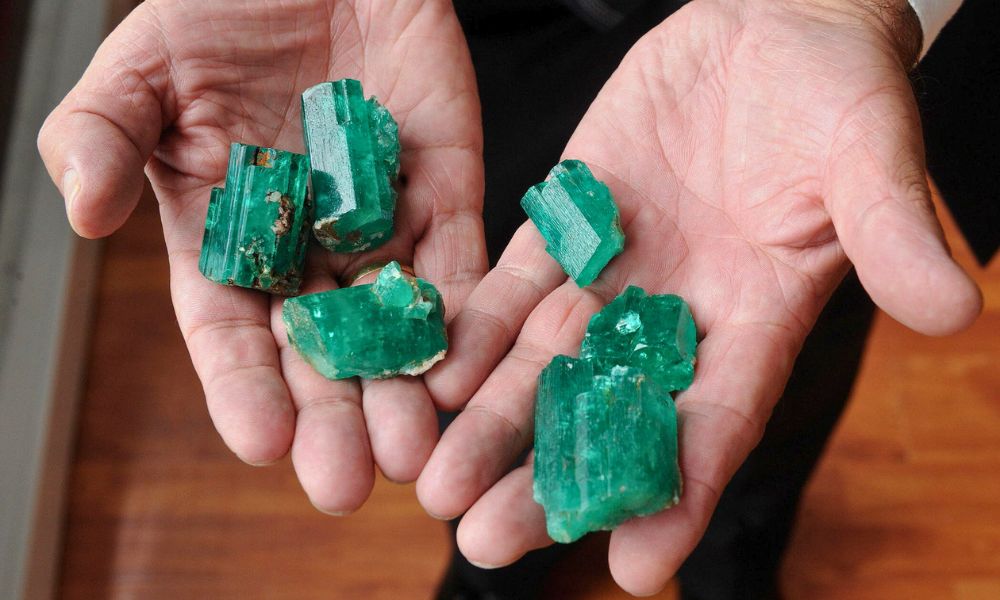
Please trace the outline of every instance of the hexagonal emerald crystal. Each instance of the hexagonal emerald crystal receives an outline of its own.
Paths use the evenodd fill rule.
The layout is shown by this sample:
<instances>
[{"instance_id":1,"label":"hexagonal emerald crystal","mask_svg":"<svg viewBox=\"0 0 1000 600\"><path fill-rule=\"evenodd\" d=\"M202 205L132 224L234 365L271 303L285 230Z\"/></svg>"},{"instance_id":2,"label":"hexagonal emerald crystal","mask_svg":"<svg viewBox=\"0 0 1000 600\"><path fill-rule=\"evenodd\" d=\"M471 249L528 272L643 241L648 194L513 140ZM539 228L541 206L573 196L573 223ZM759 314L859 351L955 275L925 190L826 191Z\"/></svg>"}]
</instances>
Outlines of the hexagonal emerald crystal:
<instances>
[{"instance_id":1,"label":"hexagonal emerald crystal","mask_svg":"<svg viewBox=\"0 0 1000 600\"><path fill-rule=\"evenodd\" d=\"M677 460L677 430L676 413L670 395L636 368L617 366L603 372L592 360L571 358L559 355L541 373L537 395L534 471L534 499L544 506L548 533L557 542L571 542L590 531L611 529L629 518L655 513L677 502L681 492L681 477Z\"/></svg>"},{"instance_id":2,"label":"hexagonal emerald crystal","mask_svg":"<svg viewBox=\"0 0 1000 600\"><path fill-rule=\"evenodd\" d=\"M399 172L399 144L397 124L388 111L374 97L365 100L360 82L352 79L343 79L338 81L321 83L306 90L302 95L302 116L306 147L310 157L312 189L316 207L313 234L329 250L337 252L358 252L374 248L384 243L392 236L396 194L392 184Z\"/></svg>"},{"instance_id":3,"label":"hexagonal emerald crystal","mask_svg":"<svg viewBox=\"0 0 1000 600\"><path fill-rule=\"evenodd\" d=\"M208 278L218 283L263 290L274 294L289 295L297 293L302 277L311 220L311 204L308 194L308 157L271 148L232 143L225 188L212 188L199 264L200 271Z\"/></svg>"},{"instance_id":4,"label":"hexagonal emerald crystal","mask_svg":"<svg viewBox=\"0 0 1000 600\"><path fill-rule=\"evenodd\" d=\"M586 164L577 160L564 160L551 170L548 179L528 189L520 204L546 241L546 251L557 260L564 270L581 288L591 284L612 258L621 252L624 246L624 234L621 228L618 209L607 186L595 178Z\"/></svg>"}]
</instances>

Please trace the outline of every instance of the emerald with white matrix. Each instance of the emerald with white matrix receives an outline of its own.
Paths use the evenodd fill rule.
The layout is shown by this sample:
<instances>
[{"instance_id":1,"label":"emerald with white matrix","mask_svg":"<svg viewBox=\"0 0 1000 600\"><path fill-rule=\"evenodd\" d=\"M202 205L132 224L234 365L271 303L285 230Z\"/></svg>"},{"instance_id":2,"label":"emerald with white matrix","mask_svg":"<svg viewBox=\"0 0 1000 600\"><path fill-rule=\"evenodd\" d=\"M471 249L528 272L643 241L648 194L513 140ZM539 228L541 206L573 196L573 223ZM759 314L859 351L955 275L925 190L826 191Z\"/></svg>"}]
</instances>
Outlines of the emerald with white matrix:
<instances>
[{"instance_id":1,"label":"emerald with white matrix","mask_svg":"<svg viewBox=\"0 0 1000 600\"><path fill-rule=\"evenodd\" d=\"M444 357L447 347L443 302L437 289L428 282L403 273L398 263L393 262L382 269L374 283L355 286L288 299L284 302L283 317L290 343L309 364L328 379L342 379L356 376L379 379L402 375L419 375Z\"/></svg>"}]
</instances>

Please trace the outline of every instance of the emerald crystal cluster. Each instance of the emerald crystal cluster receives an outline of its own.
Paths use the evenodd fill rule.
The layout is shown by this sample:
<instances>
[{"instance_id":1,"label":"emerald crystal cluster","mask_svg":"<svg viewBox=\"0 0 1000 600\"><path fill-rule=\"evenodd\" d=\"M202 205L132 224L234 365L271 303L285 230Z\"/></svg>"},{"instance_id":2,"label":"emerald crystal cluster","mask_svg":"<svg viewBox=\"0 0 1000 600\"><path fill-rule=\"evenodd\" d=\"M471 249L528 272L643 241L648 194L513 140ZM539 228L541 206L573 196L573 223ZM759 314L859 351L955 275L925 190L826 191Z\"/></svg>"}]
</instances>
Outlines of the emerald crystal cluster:
<instances>
[{"instance_id":1,"label":"emerald crystal cluster","mask_svg":"<svg viewBox=\"0 0 1000 600\"><path fill-rule=\"evenodd\" d=\"M202 273L212 281L292 296L299 293L310 231L323 246L333 252L360 252L381 245L392 236L396 197L393 183L398 176L400 148L397 125L389 111L374 98L365 99L360 81L348 79L315 85L302 93L302 117L307 155L236 143L232 144L225 187L212 189L199 265ZM382 269L375 283L291 298L284 302L283 317L292 346L319 372L332 380L354 376L380 378L423 373L443 357L447 349L443 302L437 289L428 282L403 273L398 263L391 263Z\"/></svg>"},{"instance_id":2,"label":"emerald crystal cluster","mask_svg":"<svg viewBox=\"0 0 1000 600\"><path fill-rule=\"evenodd\" d=\"M551 170L546 180L530 188L521 200L521 205L546 241L546 250L562 267L565 272L581 287L591 284L612 258L622 252L624 245L624 234L621 227L619 212L609 189L604 183L596 179L586 164L578 160L563 160Z\"/></svg>"},{"instance_id":3,"label":"emerald crystal cluster","mask_svg":"<svg viewBox=\"0 0 1000 600\"><path fill-rule=\"evenodd\" d=\"M439 293L434 286L425 281L403 273L398 263L392 262L381 270L375 282L292 298L285 301L282 314L291 344L319 372L329 379L341 379L356 376L378 379L402 374L411 375L421 374L444 357L447 347L444 319L444 307Z\"/></svg>"},{"instance_id":4,"label":"emerald crystal cluster","mask_svg":"<svg viewBox=\"0 0 1000 600\"><path fill-rule=\"evenodd\" d=\"M692 382L697 341L694 321L686 302L676 295L648 295L640 288L631 286L590 319L578 358L557 355L538 377L535 422L534 499L544 507L549 537L558 542L572 542L590 531L611 529L630 518L655 513L678 502L683 484L678 462L678 423L671 392L686 389Z\"/></svg>"}]
</instances>

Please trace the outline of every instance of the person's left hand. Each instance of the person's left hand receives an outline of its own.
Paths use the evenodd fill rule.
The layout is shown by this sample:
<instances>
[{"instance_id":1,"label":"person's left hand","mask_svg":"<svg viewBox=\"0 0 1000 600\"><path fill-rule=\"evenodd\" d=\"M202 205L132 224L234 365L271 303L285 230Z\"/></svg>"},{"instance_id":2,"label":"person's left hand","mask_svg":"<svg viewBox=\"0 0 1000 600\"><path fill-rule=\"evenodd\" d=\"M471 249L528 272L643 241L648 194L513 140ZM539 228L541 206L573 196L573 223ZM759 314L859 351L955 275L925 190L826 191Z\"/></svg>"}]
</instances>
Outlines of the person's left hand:
<instances>
[{"instance_id":1,"label":"person's left hand","mask_svg":"<svg viewBox=\"0 0 1000 600\"><path fill-rule=\"evenodd\" d=\"M971 324L982 303L977 288L950 257L929 198L918 114L906 74L915 54L894 29L902 24L878 17L855 2L746 0L739 2L695 0L638 41L592 105L563 154L586 162L610 187L620 206L627 246L591 287L580 290L544 252L544 242L530 223L520 229L498 265L475 290L454 324L455 344L444 364L425 377L438 404L466 408L444 435L418 481L418 495L429 513L450 518L466 512L458 531L458 544L470 562L496 566L509 564L530 549L549 544L542 508L532 500L532 466L507 470L531 442L536 377L555 353L576 354L589 317L630 283L654 293L678 293L690 302L701 336L694 384L676 399L682 422L680 456L685 488L678 507L625 523L612 533L609 554L612 575L626 591L642 595L660 590L699 541L725 484L758 441L807 333L852 261L874 301L907 326L928 334L948 334Z\"/></svg>"}]
</instances>

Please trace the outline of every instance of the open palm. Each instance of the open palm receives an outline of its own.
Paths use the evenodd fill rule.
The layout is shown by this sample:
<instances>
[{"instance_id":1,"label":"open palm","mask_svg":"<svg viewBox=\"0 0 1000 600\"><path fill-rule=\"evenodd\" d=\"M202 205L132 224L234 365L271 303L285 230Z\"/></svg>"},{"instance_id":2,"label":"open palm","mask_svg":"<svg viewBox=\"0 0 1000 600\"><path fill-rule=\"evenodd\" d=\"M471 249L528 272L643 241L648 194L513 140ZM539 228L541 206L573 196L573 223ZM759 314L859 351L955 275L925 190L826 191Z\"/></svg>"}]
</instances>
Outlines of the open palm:
<instances>
[{"instance_id":1,"label":"open palm","mask_svg":"<svg viewBox=\"0 0 1000 600\"><path fill-rule=\"evenodd\" d=\"M627 246L590 288L580 290L544 251L544 242L530 223L520 229L498 265L475 290L453 324L457 344L440 369L427 375L429 390L443 406L466 408L442 438L418 482L418 496L431 513L448 518L467 512L458 531L459 546L471 562L504 566L528 550L548 544L541 507L533 502L531 464L507 472L516 457L531 444L535 379L554 354L576 352L590 316L630 283L651 292L681 294L691 304L701 338L694 384L676 399L682 421L680 459L686 489L677 508L626 523L611 535L609 558L613 576L629 592L647 594L661 588L699 541L724 486L757 442L788 377L796 355L826 301L853 262L873 300L903 323L924 333L945 334L968 325L979 311L979 291L950 258L930 205L916 108L902 61L882 30L864 16L797 3L694 1L639 41L597 97L563 154L584 161L609 185L620 206Z\"/></svg>"},{"instance_id":2,"label":"open palm","mask_svg":"<svg viewBox=\"0 0 1000 600\"><path fill-rule=\"evenodd\" d=\"M304 292L328 289L359 267L382 258L413 264L417 273L438 285L450 310L458 309L486 268L481 216L482 189L481 136L478 95L465 41L449 1L433 0L419 2L306 0L280 2L151 0L138 7L103 44L81 81L47 120L38 142L49 171L67 198L70 221L87 238L110 234L124 222L141 193L144 168L158 198L170 261L172 294L178 320L207 397L212 418L225 441L241 458L256 465L275 461L292 448L294 466L311 500L325 512L349 512L362 504L374 483L373 459L392 480L412 480L419 474L438 437L432 401L419 377L369 383L364 394L356 381L329 382L317 374L289 348L280 317L281 299L250 290L219 286L200 276L197 266L210 188L223 179L231 140L303 152L299 93L317 82L349 77L361 80L367 94L376 95L397 118L402 143L400 193L395 237L379 250L359 255L335 255L318 249L309 256Z\"/></svg>"}]
</instances>

